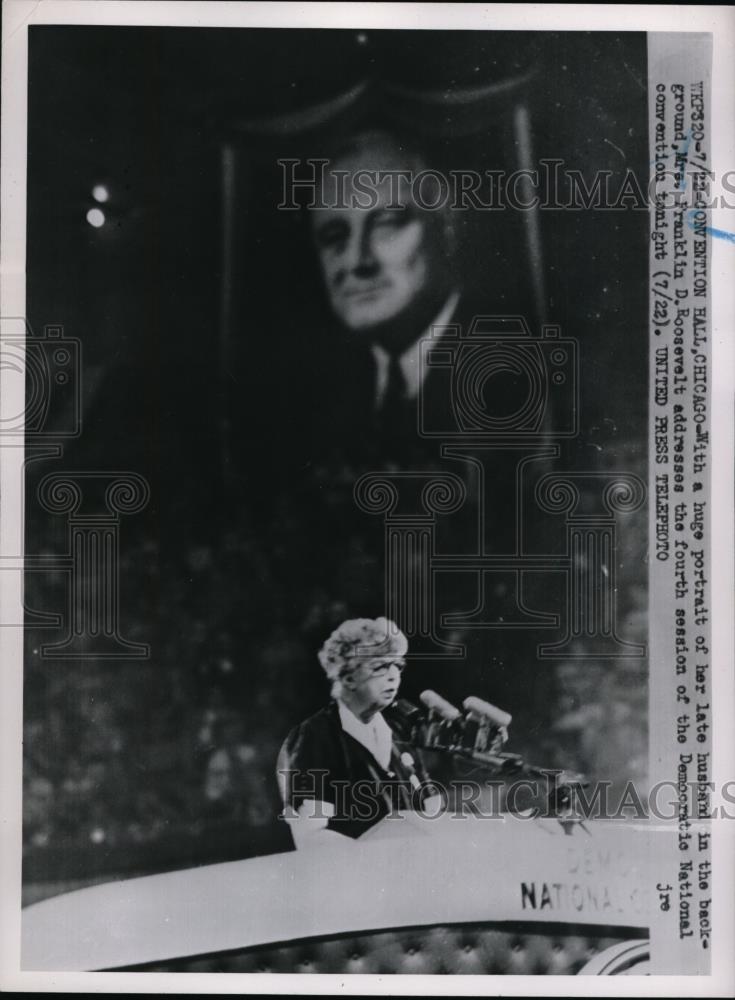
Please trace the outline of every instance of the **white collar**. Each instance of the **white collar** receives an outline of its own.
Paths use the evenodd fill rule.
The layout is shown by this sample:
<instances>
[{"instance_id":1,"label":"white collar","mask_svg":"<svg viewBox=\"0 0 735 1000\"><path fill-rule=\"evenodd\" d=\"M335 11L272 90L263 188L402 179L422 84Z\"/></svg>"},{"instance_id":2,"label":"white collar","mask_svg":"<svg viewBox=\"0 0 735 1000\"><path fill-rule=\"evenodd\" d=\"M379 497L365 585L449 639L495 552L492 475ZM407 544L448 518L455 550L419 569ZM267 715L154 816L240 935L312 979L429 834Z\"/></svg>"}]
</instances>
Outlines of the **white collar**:
<instances>
[{"instance_id":1,"label":"white collar","mask_svg":"<svg viewBox=\"0 0 735 1000\"><path fill-rule=\"evenodd\" d=\"M389 767L393 740L393 733L380 712L376 713L368 723L364 723L339 699L338 706L340 720L343 730L365 747L375 758L382 768L387 771Z\"/></svg>"},{"instance_id":2,"label":"white collar","mask_svg":"<svg viewBox=\"0 0 735 1000\"><path fill-rule=\"evenodd\" d=\"M416 399L426 377L427 367L423 361L421 351L421 343L432 336L432 330L436 327L446 326L449 322L460 298L460 292L455 290L450 295L433 321L427 328L399 357L399 363L405 380L408 399ZM371 348L376 364L375 407L380 408L387 387L390 356L386 350L377 343L372 343Z\"/></svg>"}]
</instances>

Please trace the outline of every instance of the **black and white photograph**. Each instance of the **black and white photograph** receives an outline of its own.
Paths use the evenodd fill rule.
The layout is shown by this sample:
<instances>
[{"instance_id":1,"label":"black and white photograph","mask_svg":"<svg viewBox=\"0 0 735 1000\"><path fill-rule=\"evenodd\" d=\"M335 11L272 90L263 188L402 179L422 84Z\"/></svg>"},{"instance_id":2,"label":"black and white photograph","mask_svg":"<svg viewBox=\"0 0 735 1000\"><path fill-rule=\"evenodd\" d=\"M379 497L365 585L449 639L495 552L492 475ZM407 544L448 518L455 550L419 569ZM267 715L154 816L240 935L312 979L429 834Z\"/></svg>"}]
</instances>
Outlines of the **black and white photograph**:
<instances>
[{"instance_id":1,"label":"black and white photograph","mask_svg":"<svg viewBox=\"0 0 735 1000\"><path fill-rule=\"evenodd\" d=\"M594 976L624 974L630 995L727 995L732 984L732 821L735 817L732 723L732 266L735 238L732 92L722 48L735 33L732 8L668 8L660 25L625 20L623 5L559 9L557 21L523 6L421 4L34 4L10 0L3 30L3 161L0 617L12 790L3 803L3 857L10 890L3 916L2 980L17 989L146 990L384 992L544 992L548 975L581 996Z\"/></svg>"}]
</instances>

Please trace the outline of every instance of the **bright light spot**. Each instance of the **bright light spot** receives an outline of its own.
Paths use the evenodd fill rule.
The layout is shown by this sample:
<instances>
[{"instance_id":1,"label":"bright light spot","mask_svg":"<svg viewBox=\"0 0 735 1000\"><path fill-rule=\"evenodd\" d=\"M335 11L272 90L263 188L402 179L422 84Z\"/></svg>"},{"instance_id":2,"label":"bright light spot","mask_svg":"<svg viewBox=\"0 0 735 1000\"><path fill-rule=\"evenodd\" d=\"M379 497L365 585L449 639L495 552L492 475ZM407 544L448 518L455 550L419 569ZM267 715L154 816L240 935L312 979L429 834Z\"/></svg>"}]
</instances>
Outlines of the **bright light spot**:
<instances>
[{"instance_id":1,"label":"bright light spot","mask_svg":"<svg viewBox=\"0 0 735 1000\"><path fill-rule=\"evenodd\" d=\"M95 200L100 203L106 203L109 199L109 192L106 186L101 184L93 186L92 195Z\"/></svg>"},{"instance_id":2,"label":"bright light spot","mask_svg":"<svg viewBox=\"0 0 735 1000\"><path fill-rule=\"evenodd\" d=\"M363 32L357 33L356 39L357 43L364 46L367 42L367 35Z\"/></svg>"},{"instance_id":3,"label":"bright light spot","mask_svg":"<svg viewBox=\"0 0 735 1000\"><path fill-rule=\"evenodd\" d=\"M86 218L89 224L96 228L99 228L105 224L105 216L101 209L93 208L87 212Z\"/></svg>"}]
</instances>

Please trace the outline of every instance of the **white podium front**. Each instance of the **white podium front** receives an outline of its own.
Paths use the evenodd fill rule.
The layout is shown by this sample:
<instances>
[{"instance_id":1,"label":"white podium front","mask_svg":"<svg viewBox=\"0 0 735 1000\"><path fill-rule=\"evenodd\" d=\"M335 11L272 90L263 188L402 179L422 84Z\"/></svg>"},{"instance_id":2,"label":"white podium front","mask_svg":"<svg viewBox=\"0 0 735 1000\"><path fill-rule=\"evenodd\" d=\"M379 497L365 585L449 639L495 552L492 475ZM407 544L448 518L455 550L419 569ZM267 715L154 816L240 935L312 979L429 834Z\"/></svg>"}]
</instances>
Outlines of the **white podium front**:
<instances>
[{"instance_id":1,"label":"white podium front","mask_svg":"<svg viewBox=\"0 0 735 1000\"><path fill-rule=\"evenodd\" d=\"M647 860L655 838L668 833L623 821L566 826L554 820L441 816L431 820L411 815L389 817L358 841L332 839L310 849L96 886L40 902L24 910L22 968L51 971L132 968L156 965L174 969L194 955L211 957L247 953L255 960L260 951L317 941L322 944L357 936L365 936L403 929L473 927L525 929L528 934L561 934L564 928L612 939L615 944L646 936L653 888L647 874Z\"/></svg>"}]
</instances>

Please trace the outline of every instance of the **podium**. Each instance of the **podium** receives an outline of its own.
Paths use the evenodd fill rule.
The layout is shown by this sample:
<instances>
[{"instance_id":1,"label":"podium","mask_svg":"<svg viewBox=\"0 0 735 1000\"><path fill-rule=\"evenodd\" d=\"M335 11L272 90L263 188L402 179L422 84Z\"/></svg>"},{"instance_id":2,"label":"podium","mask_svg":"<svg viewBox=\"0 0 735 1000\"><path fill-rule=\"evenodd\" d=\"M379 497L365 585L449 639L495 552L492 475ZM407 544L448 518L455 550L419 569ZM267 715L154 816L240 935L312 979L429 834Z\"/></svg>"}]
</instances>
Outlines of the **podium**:
<instances>
[{"instance_id":1,"label":"podium","mask_svg":"<svg viewBox=\"0 0 735 1000\"><path fill-rule=\"evenodd\" d=\"M24 910L22 968L47 971L88 970L462 974L545 974L645 972L653 885L647 875L649 853L667 832L627 821L564 825L557 820L443 815L430 820L411 813L389 816L357 841L329 836L322 845L286 853L95 886L38 903Z\"/></svg>"}]
</instances>

